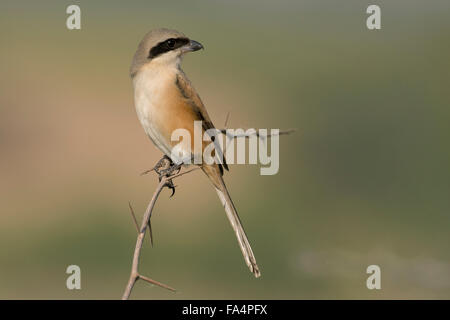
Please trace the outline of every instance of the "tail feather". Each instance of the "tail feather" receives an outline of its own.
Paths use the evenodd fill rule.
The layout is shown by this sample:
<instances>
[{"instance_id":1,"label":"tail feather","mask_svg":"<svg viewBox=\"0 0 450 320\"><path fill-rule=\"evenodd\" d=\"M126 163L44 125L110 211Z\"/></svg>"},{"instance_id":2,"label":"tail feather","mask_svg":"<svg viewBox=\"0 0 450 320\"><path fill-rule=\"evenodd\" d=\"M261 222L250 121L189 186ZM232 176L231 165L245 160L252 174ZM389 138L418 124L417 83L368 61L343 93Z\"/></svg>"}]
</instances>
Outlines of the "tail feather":
<instances>
[{"instance_id":1,"label":"tail feather","mask_svg":"<svg viewBox=\"0 0 450 320\"><path fill-rule=\"evenodd\" d=\"M206 174L213 184L225 210L232 227L235 232L238 242L246 263L250 270L257 278L261 275L255 259L254 255L247 237L235 207L226 187L219 168L217 165L209 165L201 167L205 174Z\"/></svg>"},{"instance_id":2,"label":"tail feather","mask_svg":"<svg viewBox=\"0 0 450 320\"><path fill-rule=\"evenodd\" d=\"M241 222L234 205L225 186L224 191L217 188L216 187L216 191L223 205L226 212L228 218L234 230L240 247L246 263L250 270L257 278L261 275L254 255L244 229Z\"/></svg>"}]
</instances>

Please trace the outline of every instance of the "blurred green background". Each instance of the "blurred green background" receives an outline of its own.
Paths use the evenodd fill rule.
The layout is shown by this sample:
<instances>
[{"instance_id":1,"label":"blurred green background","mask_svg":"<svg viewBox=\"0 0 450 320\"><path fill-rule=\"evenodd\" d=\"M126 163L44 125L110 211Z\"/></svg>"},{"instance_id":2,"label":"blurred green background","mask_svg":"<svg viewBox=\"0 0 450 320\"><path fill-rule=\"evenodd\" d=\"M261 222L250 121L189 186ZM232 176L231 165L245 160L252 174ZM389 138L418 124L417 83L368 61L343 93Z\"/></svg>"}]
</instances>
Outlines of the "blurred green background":
<instances>
[{"instance_id":1,"label":"blurred green background","mask_svg":"<svg viewBox=\"0 0 450 320\"><path fill-rule=\"evenodd\" d=\"M214 190L200 171L179 179L176 197L169 199L169 191L164 191L156 206L153 221L155 248L146 239L140 272L180 290L175 294L142 282L137 284L131 298L152 299L228 298L309 299L450 298L450 196L450 3L446 1L281 1L212 1L2 1L0 8L0 223L0 299L120 299L129 276L136 234L127 206L130 200L140 218L158 181L155 176L138 176L162 156L146 136L136 117L128 68L137 45L146 31L163 26L177 29L205 45L205 50L185 57L183 66L205 103L214 122L220 128L231 111L230 128L298 128L297 133L280 139L280 172L274 176L260 176L258 166L233 165L225 179L242 218L262 272L262 277L255 280L245 265L233 233ZM82 30L72 31L66 29L66 7L71 4L81 5ZM379 4L382 11L382 30L370 31L366 28L367 5ZM73 264L81 266L82 290L66 289L66 266ZM366 268L373 263L381 267L382 290L366 289Z\"/></svg>"}]
</instances>

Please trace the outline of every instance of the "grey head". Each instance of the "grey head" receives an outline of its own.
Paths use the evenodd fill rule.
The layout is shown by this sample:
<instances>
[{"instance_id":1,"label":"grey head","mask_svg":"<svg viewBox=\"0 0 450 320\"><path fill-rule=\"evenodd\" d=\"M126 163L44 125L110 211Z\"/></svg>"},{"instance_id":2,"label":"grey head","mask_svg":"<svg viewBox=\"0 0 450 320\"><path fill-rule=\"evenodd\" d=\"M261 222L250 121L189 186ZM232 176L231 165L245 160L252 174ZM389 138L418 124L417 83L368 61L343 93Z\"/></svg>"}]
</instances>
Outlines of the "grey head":
<instances>
[{"instance_id":1,"label":"grey head","mask_svg":"<svg viewBox=\"0 0 450 320\"><path fill-rule=\"evenodd\" d=\"M146 34L139 44L134 56L130 69L130 76L133 78L143 66L150 64L166 64L179 63L182 55L188 52L196 51L201 49L204 47L198 42L190 39L182 33L178 31L164 28L154 29Z\"/></svg>"}]
</instances>

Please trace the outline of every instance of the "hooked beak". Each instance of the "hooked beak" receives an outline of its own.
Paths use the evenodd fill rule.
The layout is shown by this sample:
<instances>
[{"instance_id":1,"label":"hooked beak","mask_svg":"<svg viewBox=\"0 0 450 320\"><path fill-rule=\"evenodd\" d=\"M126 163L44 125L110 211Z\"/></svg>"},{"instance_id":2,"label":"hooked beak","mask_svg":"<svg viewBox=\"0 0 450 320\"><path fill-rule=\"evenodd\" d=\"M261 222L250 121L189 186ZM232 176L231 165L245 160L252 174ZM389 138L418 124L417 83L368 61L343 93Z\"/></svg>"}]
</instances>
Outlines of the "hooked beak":
<instances>
[{"instance_id":1,"label":"hooked beak","mask_svg":"<svg viewBox=\"0 0 450 320\"><path fill-rule=\"evenodd\" d=\"M188 52L192 52L197 51L204 48L202 44L194 40L190 40L189 44L188 44L185 46L183 51Z\"/></svg>"}]
</instances>

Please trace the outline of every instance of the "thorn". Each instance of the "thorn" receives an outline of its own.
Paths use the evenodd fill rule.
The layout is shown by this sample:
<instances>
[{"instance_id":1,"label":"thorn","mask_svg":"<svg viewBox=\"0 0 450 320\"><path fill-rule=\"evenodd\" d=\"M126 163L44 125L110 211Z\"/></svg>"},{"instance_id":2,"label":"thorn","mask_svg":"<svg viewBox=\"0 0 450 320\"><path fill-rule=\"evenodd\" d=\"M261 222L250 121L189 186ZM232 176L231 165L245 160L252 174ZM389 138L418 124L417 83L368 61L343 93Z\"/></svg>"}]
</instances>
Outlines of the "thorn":
<instances>
[{"instance_id":1,"label":"thorn","mask_svg":"<svg viewBox=\"0 0 450 320\"><path fill-rule=\"evenodd\" d=\"M172 198L175 193L176 188L175 184L174 186L172 180L169 180L166 185L170 190L171 188L172 194L168 197L171 198Z\"/></svg>"},{"instance_id":2,"label":"thorn","mask_svg":"<svg viewBox=\"0 0 450 320\"><path fill-rule=\"evenodd\" d=\"M142 176L152 172L153 171L155 171L156 167L152 167L154 168L145 171L140 174L140 176Z\"/></svg>"},{"instance_id":3,"label":"thorn","mask_svg":"<svg viewBox=\"0 0 450 320\"><path fill-rule=\"evenodd\" d=\"M225 122L224 126L226 130L227 126L230 114L230 111L228 111L225 121Z\"/></svg>"},{"instance_id":4,"label":"thorn","mask_svg":"<svg viewBox=\"0 0 450 320\"><path fill-rule=\"evenodd\" d=\"M134 211L132 207L130 200L128 203L131 214L135 225L138 233L140 232L136 217L134 213Z\"/></svg>"},{"instance_id":5,"label":"thorn","mask_svg":"<svg viewBox=\"0 0 450 320\"><path fill-rule=\"evenodd\" d=\"M153 249L153 234L151 224L151 218L148 222L148 228L149 230L150 242Z\"/></svg>"},{"instance_id":6,"label":"thorn","mask_svg":"<svg viewBox=\"0 0 450 320\"><path fill-rule=\"evenodd\" d=\"M167 289L171 291L176 292L176 289L173 288L164 284L149 278L141 275L138 275L138 278L143 280L153 285L156 285L163 288Z\"/></svg>"}]
</instances>

